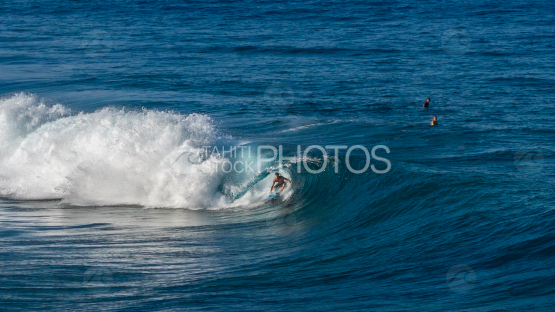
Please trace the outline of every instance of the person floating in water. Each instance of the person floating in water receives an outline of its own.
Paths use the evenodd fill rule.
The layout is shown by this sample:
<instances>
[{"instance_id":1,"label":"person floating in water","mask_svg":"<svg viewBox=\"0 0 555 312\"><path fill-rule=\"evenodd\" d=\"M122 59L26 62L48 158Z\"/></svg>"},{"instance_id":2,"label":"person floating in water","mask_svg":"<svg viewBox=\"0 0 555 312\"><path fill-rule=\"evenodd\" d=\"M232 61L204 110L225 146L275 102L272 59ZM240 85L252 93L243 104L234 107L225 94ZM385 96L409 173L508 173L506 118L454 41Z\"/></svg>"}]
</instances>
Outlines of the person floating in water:
<instances>
[{"instance_id":1,"label":"person floating in water","mask_svg":"<svg viewBox=\"0 0 555 312\"><path fill-rule=\"evenodd\" d=\"M431 124L429 125L433 126L437 126L438 124L437 120L437 116L434 116L432 122L431 120Z\"/></svg>"},{"instance_id":2,"label":"person floating in water","mask_svg":"<svg viewBox=\"0 0 555 312\"><path fill-rule=\"evenodd\" d=\"M288 179L282 176L281 176L277 173L275 173L275 177L272 183L272 186L270 191L271 193L274 189L274 187L275 183L279 183L275 186L276 189L281 186L281 189L277 192L278 194L284 189L286 185L285 181L288 181L292 187L292 182Z\"/></svg>"},{"instance_id":3,"label":"person floating in water","mask_svg":"<svg viewBox=\"0 0 555 312\"><path fill-rule=\"evenodd\" d=\"M430 98L428 97L423 105L424 108L429 108Z\"/></svg>"}]
</instances>

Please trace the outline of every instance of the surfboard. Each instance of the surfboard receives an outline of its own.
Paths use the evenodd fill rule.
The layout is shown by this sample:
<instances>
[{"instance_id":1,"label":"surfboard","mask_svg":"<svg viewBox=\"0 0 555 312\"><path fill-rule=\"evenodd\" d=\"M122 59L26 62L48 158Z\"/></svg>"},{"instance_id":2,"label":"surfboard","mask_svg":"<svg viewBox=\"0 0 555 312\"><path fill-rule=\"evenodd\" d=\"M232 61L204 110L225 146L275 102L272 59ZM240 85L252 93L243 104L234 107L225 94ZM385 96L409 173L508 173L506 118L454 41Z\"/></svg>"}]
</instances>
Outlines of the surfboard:
<instances>
[{"instance_id":1,"label":"surfboard","mask_svg":"<svg viewBox=\"0 0 555 312\"><path fill-rule=\"evenodd\" d=\"M274 199L278 198L279 194L275 193L270 193L269 198Z\"/></svg>"}]
</instances>

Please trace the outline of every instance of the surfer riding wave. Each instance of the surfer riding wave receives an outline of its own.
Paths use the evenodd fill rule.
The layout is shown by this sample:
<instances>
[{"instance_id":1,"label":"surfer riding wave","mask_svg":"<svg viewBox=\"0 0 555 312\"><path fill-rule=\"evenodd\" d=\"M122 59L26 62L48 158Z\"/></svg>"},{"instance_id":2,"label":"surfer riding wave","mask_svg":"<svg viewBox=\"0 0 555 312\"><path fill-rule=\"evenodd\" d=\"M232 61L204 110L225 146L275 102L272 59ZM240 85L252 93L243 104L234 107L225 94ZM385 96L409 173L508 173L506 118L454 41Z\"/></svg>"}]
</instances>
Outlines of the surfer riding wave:
<instances>
[{"instance_id":1,"label":"surfer riding wave","mask_svg":"<svg viewBox=\"0 0 555 312\"><path fill-rule=\"evenodd\" d=\"M281 176L277 173L275 173L275 177L273 181L272 180L272 184L270 192L272 192L276 187L276 189L281 186L281 189L275 193L279 194L284 189L286 185L285 181L289 182L289 183L292 187L292 182L288 179L282 176ZM277 184L277 185L274 184L278 183Z\"/></svg>"}]
</instances>

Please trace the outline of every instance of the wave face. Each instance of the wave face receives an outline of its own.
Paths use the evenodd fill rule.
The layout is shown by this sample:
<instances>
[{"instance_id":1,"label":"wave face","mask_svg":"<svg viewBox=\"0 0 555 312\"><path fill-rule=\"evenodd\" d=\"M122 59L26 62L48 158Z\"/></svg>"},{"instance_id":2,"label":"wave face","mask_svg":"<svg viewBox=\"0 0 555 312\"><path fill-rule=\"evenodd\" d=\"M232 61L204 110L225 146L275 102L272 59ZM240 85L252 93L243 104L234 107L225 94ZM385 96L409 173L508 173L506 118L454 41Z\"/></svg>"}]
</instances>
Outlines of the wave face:
<instances>
[{"instance_id":1,"label":"wave face","mask_svg":"<svg viewBox=\"0 0 555 312\"><path fill-rule=\"evenodd\" d=\"M223 158L213 154L201 163L187 162L183 155L197 155L203 151L202 146L228 142L220 136L211 118L200 114L181 115L176 113L147 110L139 111L128 111L111 108L104 108L92 113L70 114L70 110L59 104L48 106L32 95L19 94L0 101L0 119L2 123L0 142L2 153L0 157L0 194L7 197L22 199L62 199L64 203L75 205L139 205L149 207L179 207L196 208L225 207L231 205L231 200L219 190L225 175L223 170L206 170L222 164ZM226 185L227 189L234 189L233 185Z\"/></svg>"}]
</instances>

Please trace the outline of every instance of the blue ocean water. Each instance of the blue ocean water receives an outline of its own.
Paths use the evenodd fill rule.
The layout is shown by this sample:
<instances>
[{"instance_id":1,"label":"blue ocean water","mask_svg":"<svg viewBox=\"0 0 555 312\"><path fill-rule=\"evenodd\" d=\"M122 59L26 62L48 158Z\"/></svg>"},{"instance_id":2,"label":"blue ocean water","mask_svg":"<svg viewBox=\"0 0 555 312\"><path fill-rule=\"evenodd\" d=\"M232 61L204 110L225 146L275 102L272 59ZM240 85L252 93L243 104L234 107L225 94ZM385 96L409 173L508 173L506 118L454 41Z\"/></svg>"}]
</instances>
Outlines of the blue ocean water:
<instances>
[{"instance_id":1,"label":"blue ocean water","mask_svg":"<svg viewBox=\"0 0 555 312\"><path fill-rule=\"evenodd\" d=\"M107 1L101 2L10 0L0 2L0 311L176 311L187 310L278 311L551 311L555 309L555 276L554 143L555 9L551 1L351 1ZM390 171L380 174L369 168L358 175L347 169L362 169L367 162L362 149L326 156L316 148L286 162L267 161L259 169L254 155L260 146L280 147L289 158L311 146L386 146L375 153L391 163ZM269 186L276 171L293 181L278 200L268 200ZM378 171L387 169L387 163L372 155L370 163ZM239 159L243 167L254 162L251 170L230 170ZM432 116L438 116L438 127L429 127ZM431 97L430 109L421 108L426 97ZM310 173L326 164L326 171Z\"/></svg>"}]
</instances>

